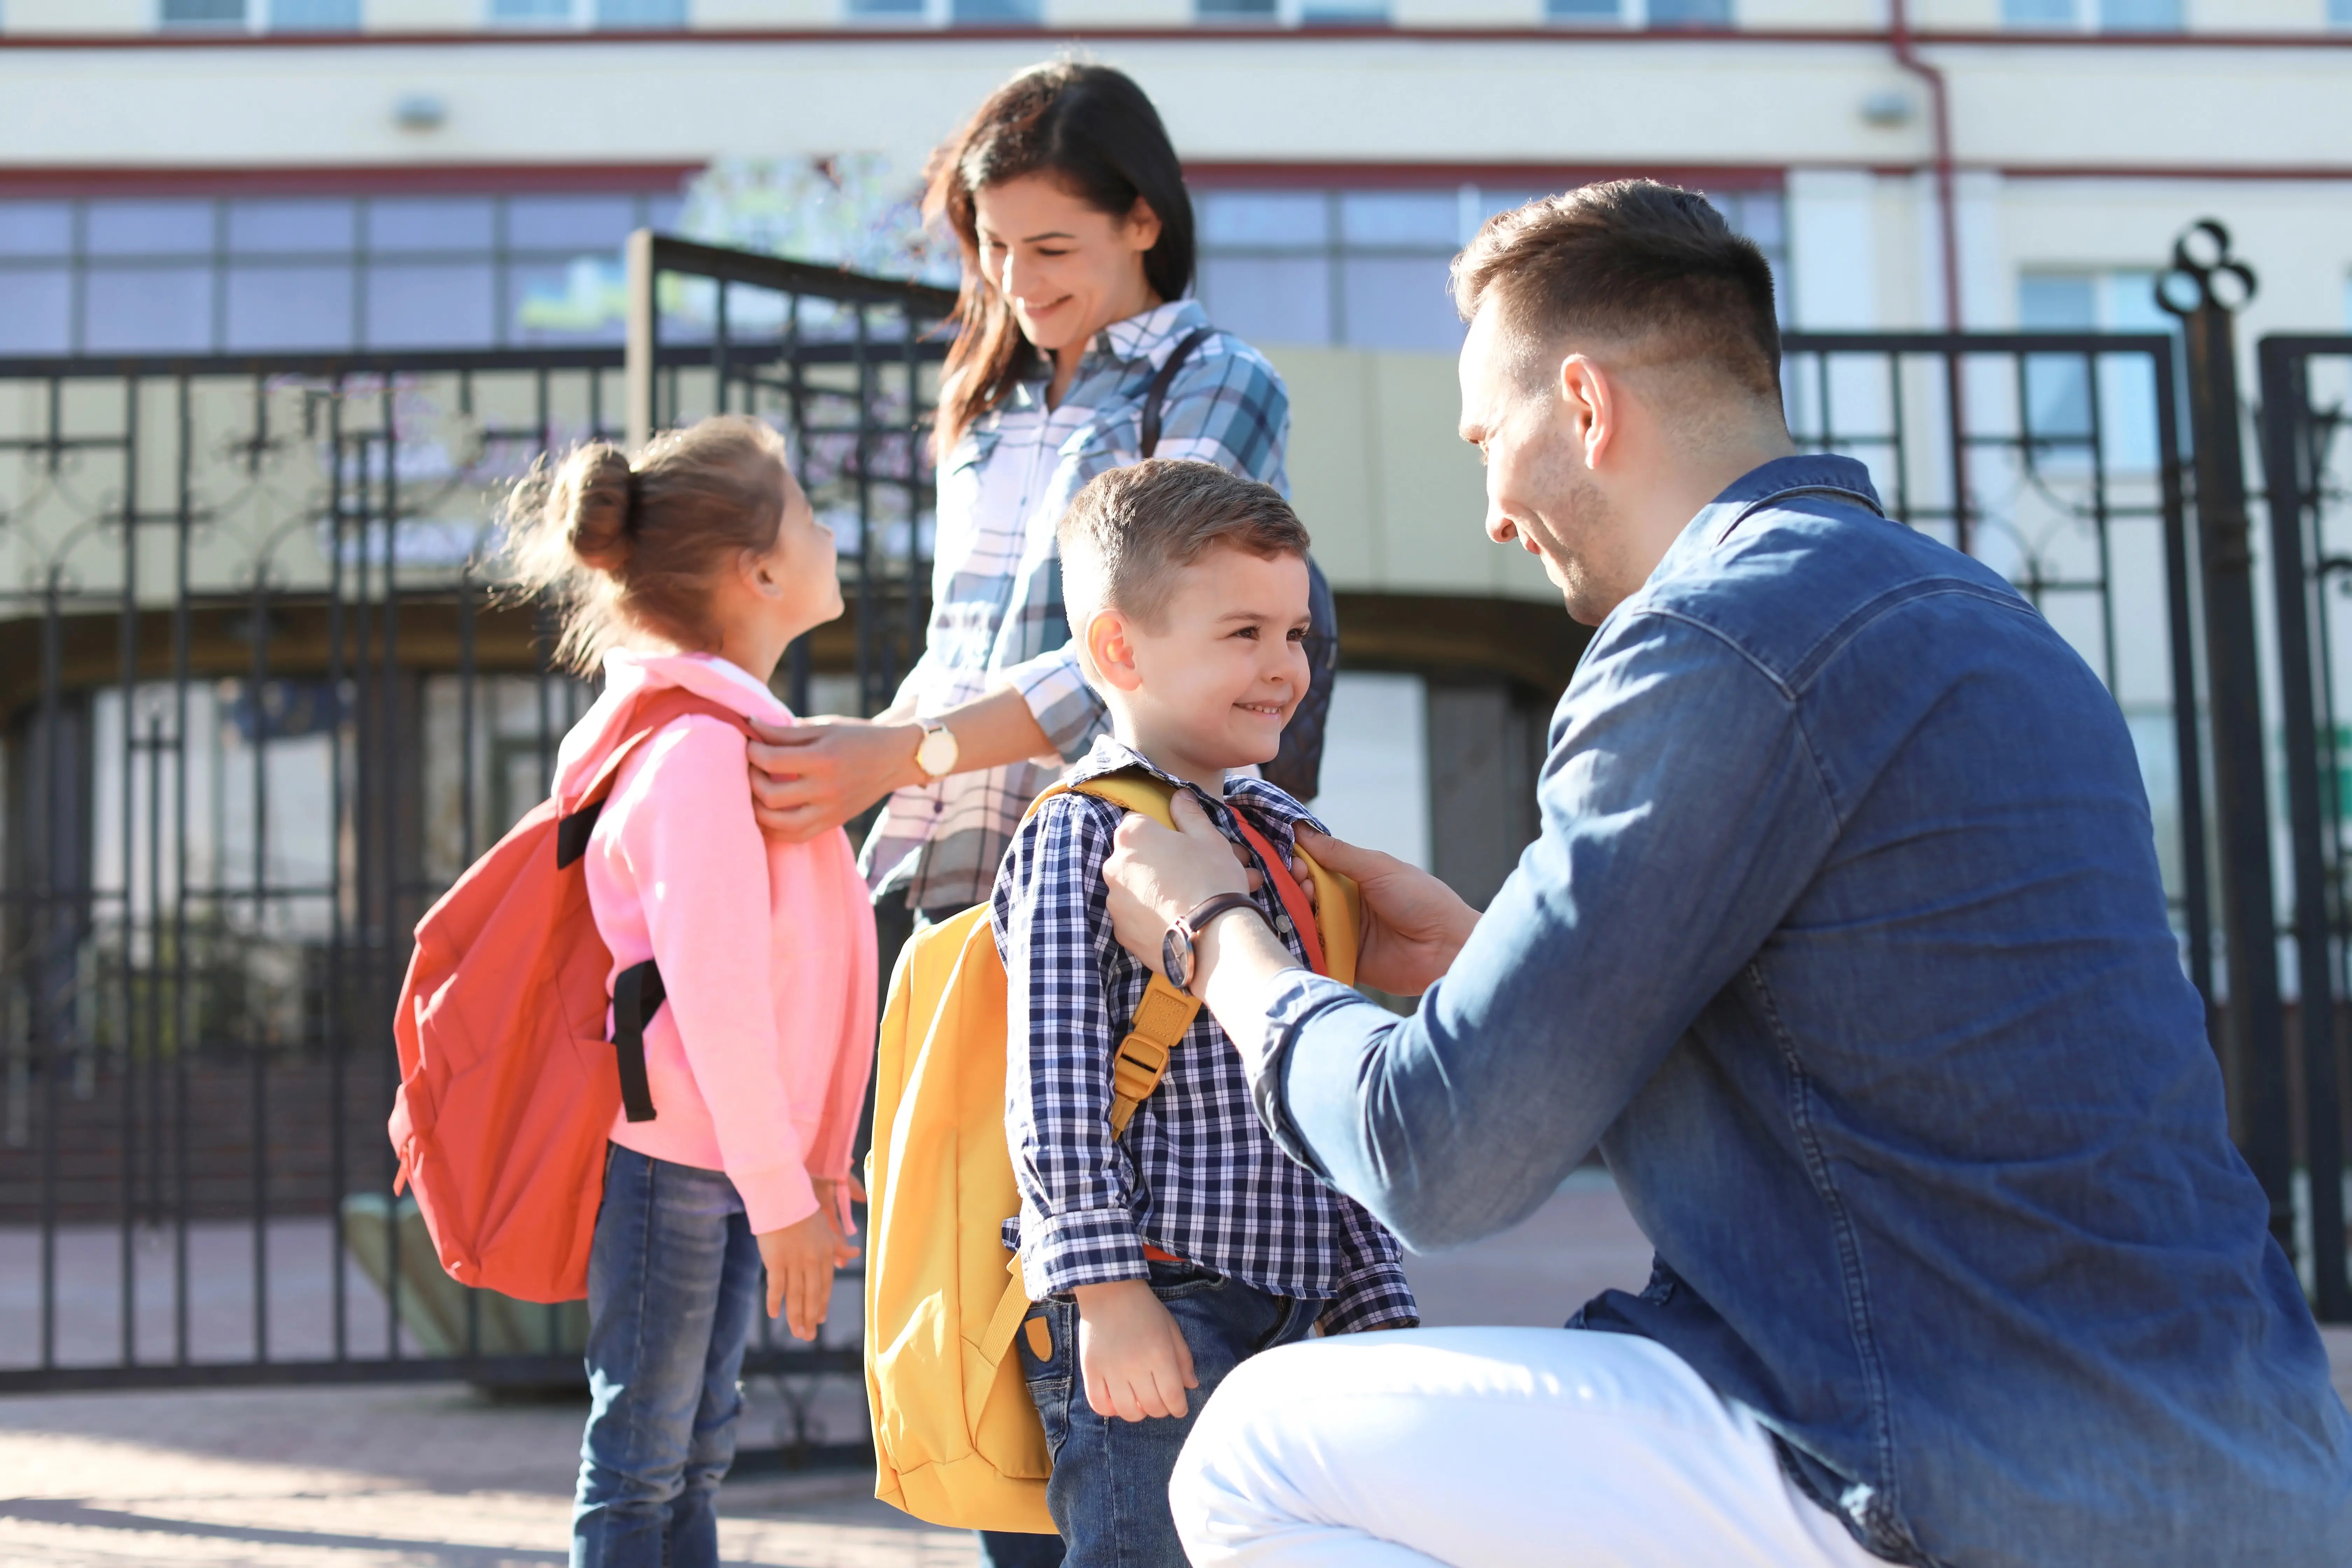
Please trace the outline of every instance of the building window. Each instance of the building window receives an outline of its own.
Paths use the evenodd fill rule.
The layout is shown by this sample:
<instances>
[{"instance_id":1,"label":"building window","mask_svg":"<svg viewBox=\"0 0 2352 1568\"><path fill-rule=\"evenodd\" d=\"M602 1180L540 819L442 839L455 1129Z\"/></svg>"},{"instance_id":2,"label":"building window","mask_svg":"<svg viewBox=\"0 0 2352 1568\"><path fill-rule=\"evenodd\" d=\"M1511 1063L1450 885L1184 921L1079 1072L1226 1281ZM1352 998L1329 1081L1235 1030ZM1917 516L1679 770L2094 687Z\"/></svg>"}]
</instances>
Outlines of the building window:
<instances>
[{"instance_id":1,"label":"building window","mask_svg":"<svg viewBox=\"0 0 2352 1568\"><path fill-rule=\"evenodd\" d=\"M2011 27L2097 31L2117 33L2179 32L2184 27L2182 0L2002 0L2003 21ZM2331 0L2331 4L2342 5L2345 0Z\"/></svg>"},{"instance_id":2,"label":"building window","mask_svg":"<svg viewBox=\"0 0 2352 1568\"><path fill-rule=\"evenodd\" d=\"M1391 18L1389 0L1196 0L1196 21L1205 25L1221 25L1259 23L1300 27L1388 26Z\"/></svg>"},{"instance_id":3,"label":"building window","mask_svg":"<svg viewBox=\"0 0 2352 1568\"><path fill-rule=\"evenodd\" d=\"M1025 26L1039 25L1042 20L1040 0L950 0L947 20L950 26Z\"/></svg>"},{"instance_id":4,"label":"building window","mask_svg":"<svg viewBox=\"0 0 2352 1568\"><path fill-rule=\"evenodd\" d=\"M515 194L507 195L244 198L187 197L0 201L0 353L283 352L490 347L619 342L624 312L623 239L635 226L675 227L680 203L673 192Z\"/></svg>"},{"instance_id":5,"label":"building window","mask_svg":"<svg viewBox=\"0 0 2352 1568\"><path fill-rule=\"evenodd\" d=\"M687 23L687 0L488 0L488 20L493 26L541 27L590 27L621 30L643 30L683 27Z\"/></svg>"},{"instance_id":6,"label":"building window","mask_svg":"<svg viewBox=\"0 0 2352 1568\"><path fill-rule=\"evenodd\" d=\"M1733 22L1731 0L1546 0L1546 17L1549 22L1577 26L1617 25L1663 30L1729 28Z\"/></svg>"},{"instance_id":7,"label":"building window","mask_svg":"<svg viewBox=\"0 0 2352 1568\"><path fill-rule=\"evenodd\" d=\"M357 31L362 26L362 0L268 0L269 27L274 31L308 31L316 32Z\"/></svg>"},{"instance_id":8,"label":"building window","mask_svg":"<svg viewBox=\"0 0 2352 1568\"><path fill-rule=\"evenodd\" d=\"M247 0L161 0L160 21L166 27L194 26L202 27L221 26L242 28L248 25Z\"/></svg>"},{"instance_id":9,"label":"building window","mask_svg":"<svg viewBox=\"0 0 2352 1568\"><path fill-rule=\"evenodd\" d=\"M2158 449L2152 369L2141 356L2109 356L2093 365L2081 355L2028 355L2024 369L2024 429L2035 443L2034 458L2038 465L2061 468L2088 467L2095 434L2104 463L2110 469L2145 472L2156 468ZM2026 331L2169 333L2179 324L2156 303L2154 272L2126 269L2101 272L2057 270L2023 272L2019 282L2019 324Z\"/></svg>"},{"instance_id":10,"label":"building window","mask_svg":"<svg viewBox=\"0 0 2352 1568\"><path fill-rule=\"evenodd\" d=\"M943 26L1036 26L1042 24L1041 0L845 0L845 16L850 22Z\"/></svg>"},{"instance_id":11,"label":"building window","mask_svg":"<svg viewBox=\"0 0 2352 1568\"><path fill-rule=\"evenodd\" d=\"M1465 184L1440 188L1206 189L1197 198L1201 258L1198 292L1215 323L1250 341L1452 353L1458 351L1465 331L1449 292L1450 260L1490 214L1520 205L1538 193ZM1785 270L1780 193L1747 192L1710 196L1734 227L1757 241L1780 275Z\"/></svg>"},{"instance_id":12,"label":"building window","mask_svg":"<svg viewBox=\"0 0 2352 1568\"><path fill-rule=\"evenodd\" d=\"M688 19L686 0L596 0L593 22L598 28L646 30L685 27Z\"/></svg>"}]
</instances>

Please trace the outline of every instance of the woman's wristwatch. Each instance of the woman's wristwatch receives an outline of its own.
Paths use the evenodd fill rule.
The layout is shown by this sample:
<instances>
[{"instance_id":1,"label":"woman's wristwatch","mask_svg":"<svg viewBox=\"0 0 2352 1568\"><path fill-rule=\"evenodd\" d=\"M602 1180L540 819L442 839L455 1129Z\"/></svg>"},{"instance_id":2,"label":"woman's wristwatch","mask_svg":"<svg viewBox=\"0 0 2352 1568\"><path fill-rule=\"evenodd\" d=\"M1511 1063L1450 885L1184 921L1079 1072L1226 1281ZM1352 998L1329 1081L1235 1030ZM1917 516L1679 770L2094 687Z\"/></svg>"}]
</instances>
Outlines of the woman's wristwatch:
<instances>
[{"instance_id":1,"label":"woman's wristwatch","mask_svg":"<svg viewBox=\"0 0 2352 1568\"><path fill-rule=\"evenodd\" d=\"M1245 894L1229 891L1210 898L1171 927L1162 939L1163 969L1171 984L1190 995L1196 960L1195 946L1199 934L1212 921L1238 909L1259 914L1255 902Z\"/></svg>"},{"instance_id":2,"label":"woman's wristwatch","mask_svg":"<svg viewBox=\"0 0 2352 1568\"><path fill-rule=\"evenodd\" d=\"M925 723L915 753L916 764L928 780L934 782L956 771L960 750L956 736L944 724L933 721Z\"/></svg>"}]
</instances>

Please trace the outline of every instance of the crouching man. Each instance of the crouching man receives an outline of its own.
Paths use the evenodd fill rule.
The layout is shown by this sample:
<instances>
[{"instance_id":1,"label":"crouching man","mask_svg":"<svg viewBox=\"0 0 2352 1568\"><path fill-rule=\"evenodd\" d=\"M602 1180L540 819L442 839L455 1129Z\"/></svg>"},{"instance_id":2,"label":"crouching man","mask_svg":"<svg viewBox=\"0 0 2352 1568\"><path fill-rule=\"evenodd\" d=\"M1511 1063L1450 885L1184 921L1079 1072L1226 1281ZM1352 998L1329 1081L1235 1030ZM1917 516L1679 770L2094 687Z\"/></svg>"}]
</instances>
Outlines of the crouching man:
<instances>
[{"instance_id":1,"label":"crouching man","mask_svg":"<svg viewBox=\"0 0 2352 1568\"><path fill-rule=\"evenodd\" d=\"M1369 911L1363 981L1423 999L1402 1020L1298 964L1257 916L1236 907L1198 933L1192 983L1241 1055L1259 1116L1277 1141L1419 1249L1466 1243L1521 1219L1597 1144L1658 1255L1646 1289L1603 1294L1559 1331L1418 1331L1286 1347L1245 1363L1205 1411L1175 1474L1175 1517L1193 1563L1298 1568L1650 1563L2163 1568L2352 1563L2352 1433L2292 1268L2268 1233L2266 1199L2231 1145L2199 998L2180 973L2134 750L2114 700L2072 648L1995 573L1885 517L1860 463L1795 452L1782 419L1770 275L1697 195L1633 181L1584 188L1495 217L1457 261L1464 433L1487 461L1490 538L1534 551L1594 639L1557 710L1538 784L1543 831L1482 918L1423 873L1310 834L1307 847L1362 882ZM1107 868L1118 940L1152 963L1171 924L1242 883L1223 837L1187 816L1175 834L1129 817Z\"/></svg>"}]
</instances>

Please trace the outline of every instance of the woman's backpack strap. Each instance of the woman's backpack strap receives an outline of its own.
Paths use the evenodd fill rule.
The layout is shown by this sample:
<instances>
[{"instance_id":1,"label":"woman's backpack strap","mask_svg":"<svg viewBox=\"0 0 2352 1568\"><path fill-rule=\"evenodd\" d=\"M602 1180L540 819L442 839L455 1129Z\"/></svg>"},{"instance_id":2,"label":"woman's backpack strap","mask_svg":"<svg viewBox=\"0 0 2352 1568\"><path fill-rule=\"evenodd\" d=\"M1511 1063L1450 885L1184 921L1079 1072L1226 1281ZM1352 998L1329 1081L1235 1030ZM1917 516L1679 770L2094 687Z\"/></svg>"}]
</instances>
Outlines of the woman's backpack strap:
<instances>
[{"instance_id":1,"label":"woman's backpack strap","mask_svg":"<svg viewBox=\"0 0 2352 1568\"><path fill-rule=\"evenodd\" d=\"M1171 351L1153 376L1144 395L1139 416L1139 452L1141 458L1150 459L1154 456L1160 438L1163 407L1168 391L1180 370L1197 347L1215 334L1215 329L1206 326L1196 329L1181 341Z\"/></svg>"}]
</instances>

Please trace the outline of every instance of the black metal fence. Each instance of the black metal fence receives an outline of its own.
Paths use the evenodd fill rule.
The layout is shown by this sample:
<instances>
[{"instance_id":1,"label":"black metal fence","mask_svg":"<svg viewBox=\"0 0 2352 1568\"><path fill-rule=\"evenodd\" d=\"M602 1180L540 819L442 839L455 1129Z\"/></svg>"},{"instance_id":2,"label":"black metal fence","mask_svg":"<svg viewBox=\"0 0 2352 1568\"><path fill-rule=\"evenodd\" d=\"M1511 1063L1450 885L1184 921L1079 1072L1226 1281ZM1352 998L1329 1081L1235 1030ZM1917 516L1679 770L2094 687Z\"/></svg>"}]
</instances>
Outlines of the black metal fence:
<instances>
[{"instance_id":1,"label":"black metal fence","mask_svg":"<svg viewBox=\"0 0 2352 1568\"><path fill-rule=\"evenodd\" d=\"M2291 944L2299 1005L2294 1054L2304 1112L2297 1129L2279 1129L2308 1216L2304 1248L2315 1304L2324 1321L2352 1321L2352 1285L2346 1268L2346 1215L2352 1203L2345 1184L2345 1044L2352 1017L2352 336L2270 336L2258 344L2262 464L2267 496L2276 610L2284 793L2290 826Z\"/></svg>"},{"instance_id":2,"label":"black metal fence","mask_svg":"<svg viewBox=\"0 0 2352 1568\"><path fill-rule=\"evenodd\" d=\"M942 294L805 268L765 278L768 333L730 331L730 292L678 276L658 304L666 347L635 366L618 350L0 363L0 1391L236 1382L467 1376L497 1383L577 1379L578 1309L531 1308L451 1287L388 1190L393 1165L383 1126L396 1074L388 1026L414 924L431 900L548 787L556 744L593 693L546 668L538 612L501 596L489 569L495 497L541 454L591 437L621 439L633 385L659 384L667 408L746 406L784 429L807 490L842 538L851 617L794 650L794 698L839 710L869 711L902 665L927 579L923 425ZM793 1352L763 1338L751 1366L776 1374L855 1370L854 1347Z\"/></svg>"},{"instance_id":3,"label":"black metal fence","mask_svg":"<svg viewBox=\"0 0 2352 1568\"><path fill-rule=\"evenodd\" d=\"M593 693L546 669L535 609L500 598L486 568L495 494L541 454L590 436L636 437L709 411L750 411L786 430L804 487L840 540L851 616L795 647L784 678L801 710L875 711L919 652L928 599L931 483L927 438L949 293L638 235L632 245L626 350L191 360L0 362L0 1389L455 1376L533 1381L577 1376L578 1309L526 1308L448 1286L389 1188L390 1007L421 910L546 787L557 742ZM2273 908L2245 493L2216 458L2238 406L2193 319L2182 339L2087 334L1790 334L1786 372L1791 426L1807 446L1864 459L1896 516L1969 551L2014 580L2108 681L2138 743L2184 965L2205 995L2244 1142L2326 1316L2346 1312L2341 1182L2341 1039L2352 1004L2346 658L2336 618L2352 573L2343 429L2352 339L2273 340L2263 346L2263 410L2284 703L2292 919ZM762 1339L752 1369L800 1378L854 1370L851 1343L810 1353ZM2280 938L2296 995L2281 1003Z\"/></svg>"}]
</instances>

